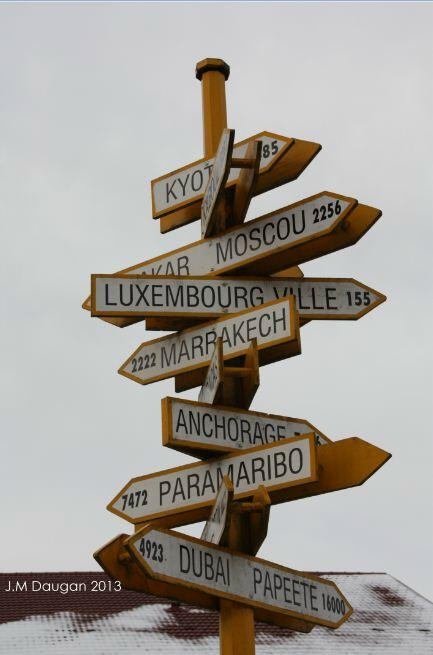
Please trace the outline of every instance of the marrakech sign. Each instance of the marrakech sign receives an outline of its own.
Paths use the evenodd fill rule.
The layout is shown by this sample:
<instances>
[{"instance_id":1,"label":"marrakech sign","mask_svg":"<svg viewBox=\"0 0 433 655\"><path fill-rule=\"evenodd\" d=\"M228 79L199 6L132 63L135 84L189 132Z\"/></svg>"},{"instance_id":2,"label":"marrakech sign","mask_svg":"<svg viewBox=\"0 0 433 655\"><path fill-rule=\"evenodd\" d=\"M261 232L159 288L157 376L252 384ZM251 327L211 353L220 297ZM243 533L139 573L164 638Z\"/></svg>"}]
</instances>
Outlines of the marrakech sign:
<instances>
[{"instance_id":1,"label":"marrakech sign","mask_svg":"<svg viewBox=\"0 0 433 655\"><path fill-rule=\"evenodd\" d=\"M252 339L256 339L261 364L279 360L284 357L300 354L299 326L292 296L281 300L272 302L182 331L178 333L143 343L119 369L119 373L141 384L146 384L198 369L203 369L203 377L213 355L216 339L221 336L224 349L224 360L232 358L246 353Z\"/></svg>"}]
</instances>

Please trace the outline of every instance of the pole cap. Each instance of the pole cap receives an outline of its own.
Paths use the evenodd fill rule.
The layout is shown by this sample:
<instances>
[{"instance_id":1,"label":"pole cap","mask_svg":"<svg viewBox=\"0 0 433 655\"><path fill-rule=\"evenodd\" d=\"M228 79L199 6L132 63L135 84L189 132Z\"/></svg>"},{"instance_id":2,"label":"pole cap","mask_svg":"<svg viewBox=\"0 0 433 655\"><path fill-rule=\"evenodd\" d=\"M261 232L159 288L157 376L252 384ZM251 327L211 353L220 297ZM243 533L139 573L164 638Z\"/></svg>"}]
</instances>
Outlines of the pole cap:
<instances>
[{"instance_id":1,"label":"pole cap","mask_svg":"<svg viewBox=\"0 0 433 655\"><path fill-rule=\"evenodd\" d=\"M224 75L225 80L227 80L230 74L230 67L224 60L216 58L207 58L200 61L196 64L196 78L201 81L203 74L209 71L218 71Z\"/></svg>"}]
</instances>

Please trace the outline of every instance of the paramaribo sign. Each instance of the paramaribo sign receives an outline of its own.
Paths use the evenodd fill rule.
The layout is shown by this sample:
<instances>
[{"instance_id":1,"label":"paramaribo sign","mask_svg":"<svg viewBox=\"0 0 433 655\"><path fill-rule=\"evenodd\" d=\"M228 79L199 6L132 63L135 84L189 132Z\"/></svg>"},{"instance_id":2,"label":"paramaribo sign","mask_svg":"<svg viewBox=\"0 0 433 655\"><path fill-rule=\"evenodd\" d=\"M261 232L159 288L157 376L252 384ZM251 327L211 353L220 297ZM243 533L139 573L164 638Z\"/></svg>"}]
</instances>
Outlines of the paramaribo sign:
<instances>
[{"instance_id":1,"label":"paramaribo sign","mask_svg":"<svg viewBox=\"0 0 433 655\"><path fill-rule=\"evenodd\" d=\"M141 523L150 520L168 518L167 525L180 525L204 519L209 512L224 476L229 476L233 483L235 500L252 497L258 486L264 485L272 500L273 494L283 494L293 486L317 480L315 439L313 433L237 453L146 475L130 480L115 497L108 506L109 510L133 523Z\"/></svg>"}]
</instances>

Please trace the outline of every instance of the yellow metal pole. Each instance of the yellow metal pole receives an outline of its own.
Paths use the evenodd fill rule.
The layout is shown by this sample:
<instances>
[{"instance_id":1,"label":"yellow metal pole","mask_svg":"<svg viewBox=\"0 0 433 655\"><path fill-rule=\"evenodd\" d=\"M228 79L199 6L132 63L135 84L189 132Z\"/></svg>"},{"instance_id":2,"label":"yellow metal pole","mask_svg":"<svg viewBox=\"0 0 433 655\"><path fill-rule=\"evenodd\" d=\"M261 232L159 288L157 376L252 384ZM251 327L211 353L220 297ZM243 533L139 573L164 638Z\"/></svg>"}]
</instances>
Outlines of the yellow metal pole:
<instances>
[{"instance_id":1,"label":"yellow metal pole","mask_svg":"<svg viewBox=\"0 0 433 655\"><path fill-rule=\"evenodd\" d=\"M201 81L202 91L202 104L204 151L204 157L210 157L214 155L218 147L222 132L227 126L227 117L225 87L225 83L229 76L230 70L228 64L221 59L206 58L196 64L196 77ZM231 601L220 600L220 655L255 655L254 618L254 613L252 609ZM229 548L242 551L245 545L245 537L249 534L249 530L245 530L245 522L247 518L239 514L232 517L228 541Z\"/></svg>"},{"instance_id":2,"label":"yellow metal pole","mask_svg":"<svg viewBox=\"0 0 433 655\"><path fill-rule=\"evenodd\" d=\"M213 156L218 148L219 142L223 129L227 127L227 115L226 106L225 83L228 78L230 73L230 69L227 63L220 59L207 58L197 63L196 68L196 77L201 81L202 93L203 130L204 148L204 156L209 157Z\"/></svg>"}]
</instances>

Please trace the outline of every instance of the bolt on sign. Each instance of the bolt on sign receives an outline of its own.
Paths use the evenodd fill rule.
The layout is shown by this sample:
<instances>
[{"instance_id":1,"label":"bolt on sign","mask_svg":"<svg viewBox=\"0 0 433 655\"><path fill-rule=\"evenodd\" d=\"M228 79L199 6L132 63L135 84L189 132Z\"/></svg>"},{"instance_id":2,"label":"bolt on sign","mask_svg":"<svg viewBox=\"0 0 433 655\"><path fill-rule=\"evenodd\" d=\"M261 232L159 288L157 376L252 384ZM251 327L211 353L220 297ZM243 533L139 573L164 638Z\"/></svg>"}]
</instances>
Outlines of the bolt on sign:
<instances>
[{"instance_id":1,"label":"bolt on sign","mask_svg":"<svg viewBox=\"0 0 433 655\"><path fill-rule=\"evenodd\" d=\"M235 500L251 497L259 485L264 485L271 498L278 493L281 498L290 487L317 480L315 439L312 433L261 447L245 450L240 453L231 454L131 479L108 505L108 510L133 523L142 523L150 520L168 518L166 525L180 525L206 519L224 475L229 476L233 483Z\"/></svg>"},{"instance_id":2,"label":"bolt on sign","mask_svg":"<svg viewBox=\"0 0 433 655\"><path fill-rule=\"evenodd\" d=\"M183 373L203 369L202 384L205 374L205 369L209 366L217 337L221 337L224 348L224 361L245 354L252 339L256 338L261 364L269 363L290 356L300 354L300 344L298 318L295 310L293 296L281 300L272 302L182 331L176 334L167 336L143 343L126 361L119 370L120 374L142 384L147 384ZM191 386L197 386L195 379Z\"/></svg>"},{"instance_id":3,"label":"bolt on sign","mask_svg":"<svg viewBox=\"0 0 433 655\"><path fill-rule=\"evenodd\" d=\"M107 275L93 274L92 279L92 316L135 316L146 317L157 316L196 319L217 318L229 313L233 313L261 305L290 295L294 295L300 320L345 320L358 319L374 309L387 299L384 295L372 288L356 280L348 278L323 278L253 277L241 276L231 277L205 276L201 277L185 276Z\"/></svg>"},{"instance_id":4,"label":"bolt on sign","mask_svg":"<svg viewBox=\"0 0 433 655\"><path fill-rule=\"evenodd\" d=\"M234 490L233 485L229 477L225 476L221 483L210 515L203 529L200 539L213 544L221 544L227 534L230 523L232 508Z\"/></svg>"},{"instance_id":5,"label":"bolt on sign","mask_svg":"<svg viewBox=\"0 0 433 655\"><path fill-rule=\"evenodd\" d=\"M299 419L227 407L221 407L177 398L167 397L162 399L162 435L163 445L189 454L192 452L204 457L209 457L215 454L233 452L274 443L303 434L314 433L317 446L330 443L330 439L306 420Z\"/></svg>"},{"instance_id":6,"label":"bolt on sign","mask_svg":"<svg viewBox=\"0 0 433 655\"><path fill-rule=\"evenodd\" d=\"M352 613L352 608L335 583L323 578L281 566L265 560L241 554L232 550L209 544L191 537L157 527L146 526L126 541L127 549L150 578L180 585L250 606L273 610L331 628L338 628Z\"/></svg>"}]
</instances>

